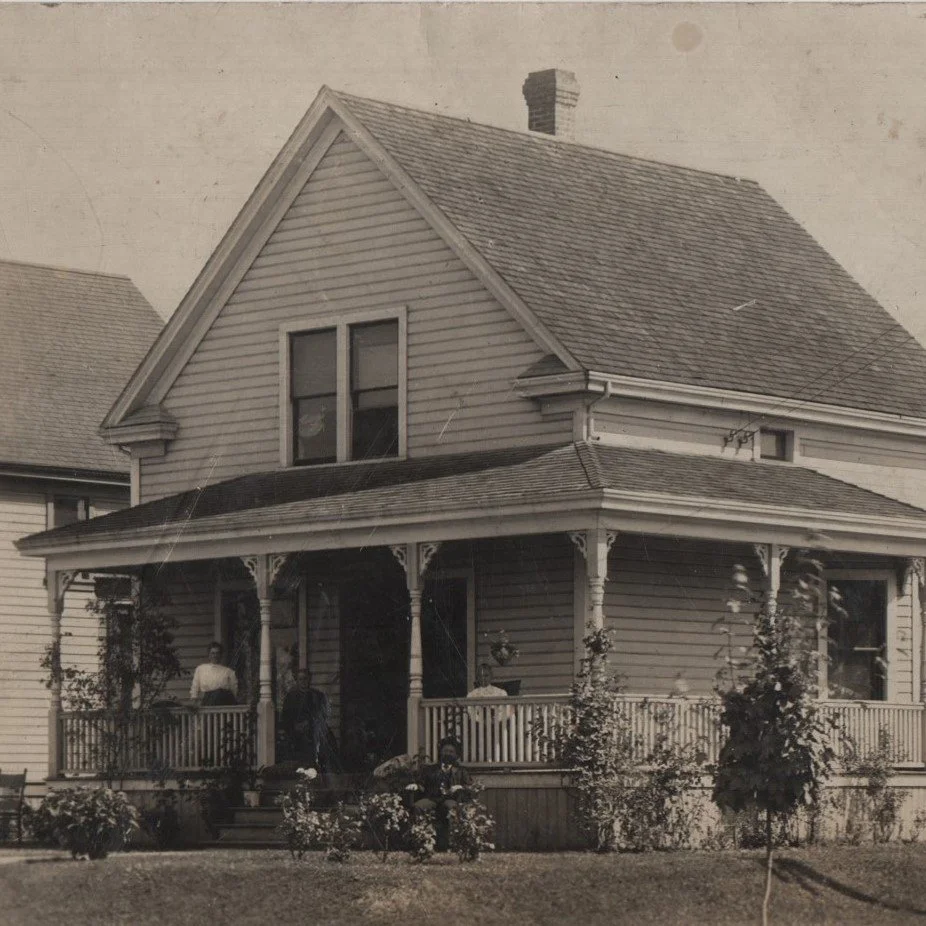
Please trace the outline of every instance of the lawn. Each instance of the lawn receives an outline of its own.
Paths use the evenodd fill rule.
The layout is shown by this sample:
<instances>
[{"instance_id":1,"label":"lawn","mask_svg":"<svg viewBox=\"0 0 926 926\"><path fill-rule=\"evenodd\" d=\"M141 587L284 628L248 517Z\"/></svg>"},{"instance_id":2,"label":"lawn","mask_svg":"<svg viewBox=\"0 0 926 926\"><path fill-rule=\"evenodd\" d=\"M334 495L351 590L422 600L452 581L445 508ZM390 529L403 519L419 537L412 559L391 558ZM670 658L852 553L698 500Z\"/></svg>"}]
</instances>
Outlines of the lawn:
<instances>
[{"instance_id":1,"label":"lawn","mask_svg":"<svg viewBox=\"0 0 926 926\"><path fill-rule=\"evenodd\" d=\"M369 854L357 855L349 865L329 864L316 854L299 863L280 851L207 851L184 853L129 853L94 862L47 859L0 864L0 921L6 926L73 926L113 924L239 924L294 923L417 926L421 924L552 924L705 924L716 925L757 923L763 881L761 854L741 852L597 856L590 854L498 854L467 866L445 855L424 866L413 865L400 855L383 864ZM782 853L772 906L773 924L872 924L926 922L926 845L789 850Z\"/></svg>"}]
</instances>

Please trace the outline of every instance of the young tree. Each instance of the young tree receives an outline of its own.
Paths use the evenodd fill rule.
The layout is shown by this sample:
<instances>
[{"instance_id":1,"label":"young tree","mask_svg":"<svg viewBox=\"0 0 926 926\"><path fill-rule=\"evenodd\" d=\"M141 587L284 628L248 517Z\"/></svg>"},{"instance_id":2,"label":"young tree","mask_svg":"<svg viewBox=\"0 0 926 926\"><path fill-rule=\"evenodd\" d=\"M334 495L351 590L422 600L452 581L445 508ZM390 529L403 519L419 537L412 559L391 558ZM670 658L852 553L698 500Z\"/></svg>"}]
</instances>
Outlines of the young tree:
<instances>
[{"instance_id":1,"label":"young tree","mask_svg":"<svg viewBox=\"0 0 926 926\"><path fill-rule=\"evenodd\" d=\"M765 818L766 883L762 909L762 924L767 924L773 872L774 822L791 817L801 806L815 806L834 757L828 742L828 733L813 700L816 693L816 646L812 644L812 631L820 631L825 590L820 563L805 558L803 574L792 584L789 606L780 609L775 599L766 597L759 606L752 628L752 647L741 660L734 657L732 646L728 651L728 683L720 689L722 723L728 732L715 769L713 800L723 811L755 810ZM733 576L740 595L731 602L733 612L738 612L743 599L753 603L745 568L737 566Z\"/></svg>"},{"instance_id":2,"label":"young tree","mask_svg":"<svg viewBox=\"0 0 926 926\"><path fill-rule=\"evenodd\" d=\"M88 669L62 665L59 651L50 646L41 663L48 673L46 684L51 687L56 673L60 673L66 709L82 713L93 732L90 741L91 758L109 784L122 779L139 756L148 764L152 762L151 748L172 721L170 714L151 710L163 696L169 683L183 674L172 636L176 623L163 609L168 601L154 582L108 579L97 582L97 595L88 602L87 610L98 618L100 631L96 668Z\"/></svg>"}]
</instances>

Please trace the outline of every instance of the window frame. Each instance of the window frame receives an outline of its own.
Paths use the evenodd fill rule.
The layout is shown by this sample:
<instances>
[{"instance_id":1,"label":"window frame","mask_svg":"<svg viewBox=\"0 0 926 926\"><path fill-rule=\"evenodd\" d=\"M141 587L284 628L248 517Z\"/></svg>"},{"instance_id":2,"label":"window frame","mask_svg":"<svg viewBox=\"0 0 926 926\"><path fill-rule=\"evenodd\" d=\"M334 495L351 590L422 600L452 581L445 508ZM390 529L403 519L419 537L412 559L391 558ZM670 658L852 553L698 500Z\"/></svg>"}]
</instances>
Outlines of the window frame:
<instances>
[{"instance_id":1,"label":"window frame","mask_svg":"<svg viewBox=\"0 0 926 926\"><path fill-rule=\"evenodd\" d=\"M758 430L756 436L756 458L764 462L783 463L794 463L795 449L795 434L793 430L780 427L763 427ZM762 452L762 437L763 433L779 435L784 439L783 456L765 456Z\"/></svg>"},{"instance_id":2,"label":"window frame","mask_svg":"<svg viewBox=\"0 0 926 926\"><path fill-rule=\"evenodd\" d=\"M279 328L279 357L280 455L281 465L288 468L377 462L401 460L407 458L407 310L405 306L371 310L360 310L337 315L311 317L282 324ZM396 320L398 325L398 452L394 456L351 460L351 429L350 330L351 326ZM291 336L334 328L336 332L336 460L323 463L295 463L295 445L293 429L293 403L291 393L292 371Z\"/></svg>"},{"instance_id":3,"label":"window frame","mask_svg":"<svg viewBox=\"0 0 926 926\"><path fill-rule=\"evenodd\" d=\"M93 516L90 497L74 493L56 492L47 497L46 514L46 521L47 529L53 529L88 520ZM72 500L77 502L77 519L61 525L56 524L56 517L59 504L65 500Z\"/></svg>"},{"instance_id":4,"label":"window frame","mask_svg":"<svg viewBox=\"0 0 926 926\"><path fill-rule=\"evenodd\" d=\"M898 703L897 682L898 642L896 638L897 630L897 608L898 586L896 574L889 569L843 569L841 570L825 570L824 575L828 595L830 584L838 588L840 580L881 581L885 582L885 636L884 653L885 671L883 700L872 702L859 702L883 704ZM828 648L829 632L828 627L826 633L821 635L818 644L820 656L819 685L823 699L844 703L852 703L846 699L831 698L829 692L829 677Z\"/></svg>"}]
</instances>

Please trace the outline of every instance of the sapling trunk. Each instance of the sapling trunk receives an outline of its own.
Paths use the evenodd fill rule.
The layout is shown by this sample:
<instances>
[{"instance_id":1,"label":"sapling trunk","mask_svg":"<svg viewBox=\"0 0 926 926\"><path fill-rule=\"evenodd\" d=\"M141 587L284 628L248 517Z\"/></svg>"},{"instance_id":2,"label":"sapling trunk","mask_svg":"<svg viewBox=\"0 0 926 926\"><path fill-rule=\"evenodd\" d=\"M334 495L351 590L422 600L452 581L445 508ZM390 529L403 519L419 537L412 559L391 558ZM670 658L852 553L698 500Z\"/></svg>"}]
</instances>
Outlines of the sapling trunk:
<instances>
[{"instance_id":1,"label":"sapling trunk","mask_svg":"<svg viewBox=\"0 0 926 926\"><path fill-rule=\"evenodd\" d=\"M771 810L766 810L766 878L765 889L762 907L762 926L768 926L768 918L769 904L772 886L773 868L773 839L772 816Z\"/></svg>"}]
</instances>

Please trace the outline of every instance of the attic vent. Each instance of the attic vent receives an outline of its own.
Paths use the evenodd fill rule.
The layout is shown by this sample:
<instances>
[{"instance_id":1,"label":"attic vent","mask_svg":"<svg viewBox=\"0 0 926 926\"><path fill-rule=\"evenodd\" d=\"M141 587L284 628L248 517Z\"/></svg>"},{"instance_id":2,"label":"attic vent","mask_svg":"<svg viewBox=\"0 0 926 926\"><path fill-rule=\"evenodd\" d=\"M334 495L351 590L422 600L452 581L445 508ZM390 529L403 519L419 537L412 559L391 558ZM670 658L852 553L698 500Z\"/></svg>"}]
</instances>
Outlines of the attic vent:
<instances>
[{"instance_id":1,"label":"attic vent","mask_svg":"<svg viewBox=\"0 0 926 926\"><path fill-rule=\"evenodd\" d=\"M528 107L528 127L530 131L540 132L566 138L573 138L575 110L579 95L579 85L573 72L556 69L549 69L530 73L523 84L522 91Z\"/></svg>"}]
</instances>

